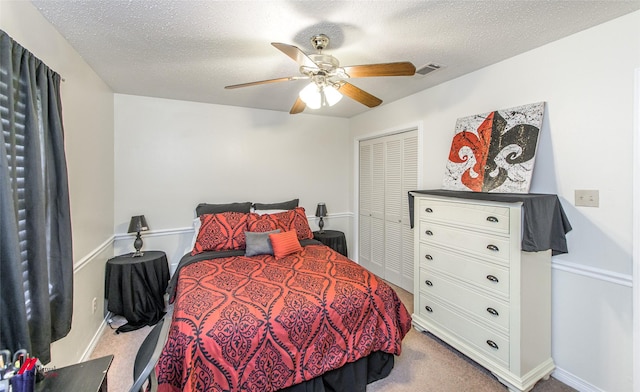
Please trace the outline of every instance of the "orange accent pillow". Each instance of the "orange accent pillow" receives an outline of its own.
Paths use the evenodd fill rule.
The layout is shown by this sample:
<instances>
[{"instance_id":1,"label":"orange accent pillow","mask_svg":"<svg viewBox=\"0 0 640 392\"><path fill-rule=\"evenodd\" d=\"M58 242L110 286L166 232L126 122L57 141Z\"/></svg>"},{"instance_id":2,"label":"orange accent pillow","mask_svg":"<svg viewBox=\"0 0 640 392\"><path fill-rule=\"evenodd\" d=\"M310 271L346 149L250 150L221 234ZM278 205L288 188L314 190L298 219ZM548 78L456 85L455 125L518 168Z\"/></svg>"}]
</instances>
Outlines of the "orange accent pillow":
<instances>
[{"instance_id":1,"label":"orange accent pillow","mask_svg":"<svg viewBox=\"0 0 640 392\"><path fill-rule=\"evenodd\" d=\"M279 233L269 235L275 258L279 259L291 254L301 251L302 247L298 240L296 230Z\"/></svg>"}]
</instances>

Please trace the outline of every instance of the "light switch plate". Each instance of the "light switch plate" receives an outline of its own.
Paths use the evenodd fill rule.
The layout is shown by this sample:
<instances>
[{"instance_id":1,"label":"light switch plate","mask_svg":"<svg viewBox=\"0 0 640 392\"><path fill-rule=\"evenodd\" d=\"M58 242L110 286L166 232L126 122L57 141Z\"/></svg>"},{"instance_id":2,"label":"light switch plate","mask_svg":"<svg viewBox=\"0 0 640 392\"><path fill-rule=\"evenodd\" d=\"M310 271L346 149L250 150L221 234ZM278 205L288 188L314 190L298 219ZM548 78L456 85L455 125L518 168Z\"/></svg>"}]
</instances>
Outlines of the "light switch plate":
<instances>
[{"instance_id":1,"label":"light switch plate","mask_svg":"<svg viewBox=\"0 0 640 392\"><path fill-rule=\"evenodd\" d=\"M599 190L575 190L575 206L599 207Z\"/></svg>"}]
</instances>

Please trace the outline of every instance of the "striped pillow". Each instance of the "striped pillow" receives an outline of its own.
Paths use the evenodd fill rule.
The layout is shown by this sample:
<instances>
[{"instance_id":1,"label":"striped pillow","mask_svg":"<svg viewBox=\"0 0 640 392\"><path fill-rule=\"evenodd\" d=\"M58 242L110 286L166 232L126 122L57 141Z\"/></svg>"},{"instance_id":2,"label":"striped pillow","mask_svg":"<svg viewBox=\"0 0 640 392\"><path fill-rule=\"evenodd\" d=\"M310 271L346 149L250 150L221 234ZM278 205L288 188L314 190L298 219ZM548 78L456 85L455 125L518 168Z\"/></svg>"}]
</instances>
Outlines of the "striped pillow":
<instances>
[{"instance_id":1,"label":"striped pillow","mask_svg":"<svg viewBox=\"0 0 640 392\"><path fill-rule=\"evenodd\" d=\"M302 248L298 240L296 230L279 233L269 235L275 258L279 259L302 250Z\"/></svg>"}]
</instances>

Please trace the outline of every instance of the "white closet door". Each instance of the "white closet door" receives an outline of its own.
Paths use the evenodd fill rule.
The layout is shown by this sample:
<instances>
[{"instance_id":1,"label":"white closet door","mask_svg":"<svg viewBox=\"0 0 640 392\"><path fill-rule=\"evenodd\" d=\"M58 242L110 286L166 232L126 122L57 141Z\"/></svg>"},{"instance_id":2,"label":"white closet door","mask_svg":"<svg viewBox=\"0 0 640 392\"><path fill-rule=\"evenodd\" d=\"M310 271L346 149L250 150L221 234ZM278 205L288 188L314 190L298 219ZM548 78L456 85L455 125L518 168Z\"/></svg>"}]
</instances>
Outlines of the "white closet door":
<instances>
[{"instance_id":1,"label":"white closet door","mask_svg":"<svg viewBox=\"0 0 640 392\"><path fill-rule=\"evenodd\" d=\"M410 226L410 216L408 204L408 192L414 190L418 189L418 171L419 155L417 131L412 131L403 139L402 168L401 219L402 223L402 267L400 273L401 274L399 286L410 292L413 292L414 272L414 233Z\"/></svg>"},{"instance_id":2,"label":"white closet door","mask_svg":"<svg viewBox=\"0 0 640 392\"><path fill-rule=\"evenodd\" d=\"M385 261L384 278L390 282L399 286L411 292L413 291L414 262L413 251L413 233L410 227L408 204L408 192L417 189L418 157L417 131L413 131L387 137L385 169L386 175L385 190Z\"/></svg>"},{"instance_id":3,"label":"white closet door","mask_svg":"<svg viewBox=\"0 0 640 392\"><path fill-rule=\"evenodd\" d=\"M374 140L372 144L372 175L370 227L371 233L371 244L370 263L368 269L375 274L380 276L384 276L385 252L384 221L385 195L384 189L385 173L385 160L384 158L385 144L382 140Z\"/></svg>"},{"instance_id":4,"label":"white closet door","mask_svg":"<svg viewBox=\"0 0 640 392\"><path fill-rule=\"evenodd\" d=\"M392 283L399 285L401 280L403 244L402 240L401 203L402 181L402 139L395 135L386 138L385 171L385 220L384 224L385 236L385 251L384 278Z\"/></svg>"},{"instance_id":5,"label":"white closet door","mask_svg":"<svg viewBox=\"0 0 640 392\"><path fill-rule=\"evenodd\" d=\"M417 130L405 132L360 142L359 197L359 261L363 266L382 278L411 292L413 291L413 233L409 226L408 191L417 189L418 171L418 141Z\"/></svg>"},{"instance_id":6,"label":"white closet door","mask_svg":"<svg viewBox=\"0 0 640 392\"><path fill-rule=\"evenodd\" d=\"M372 178L372 147L371 143L360 142L359 151L359 232L358 251L359 263L369 269L371 255L371 200Z\"/></svg>"}]
</instances>

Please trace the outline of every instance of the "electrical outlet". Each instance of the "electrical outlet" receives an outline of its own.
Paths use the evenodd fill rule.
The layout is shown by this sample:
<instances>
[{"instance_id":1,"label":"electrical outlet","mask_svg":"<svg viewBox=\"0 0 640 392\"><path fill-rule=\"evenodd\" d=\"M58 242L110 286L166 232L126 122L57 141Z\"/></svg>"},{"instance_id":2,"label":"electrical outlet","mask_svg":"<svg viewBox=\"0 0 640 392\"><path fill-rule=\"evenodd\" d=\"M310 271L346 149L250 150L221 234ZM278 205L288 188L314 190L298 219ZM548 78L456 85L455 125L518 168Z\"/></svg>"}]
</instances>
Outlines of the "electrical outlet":
<instances>
[{"instance_id":1,"label":"electrical outlet","mask_svg":"<svg viewBox=\"0 0 640 392\"><path fill-rule=\"evenodd\" d=\"M97 310L97 299L95 296L92 301L92 314L95 314Z\"/></svg>"},{"instance_id":2,"label":"electrical outlet","mask_svg":"<svg viewBox=\"0 0 640 392\"><path fill-rule=\"evenodd\" d=\"M599 190L575 190L575 206L599 207Z\"/></svg>"}]
</instances>

